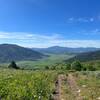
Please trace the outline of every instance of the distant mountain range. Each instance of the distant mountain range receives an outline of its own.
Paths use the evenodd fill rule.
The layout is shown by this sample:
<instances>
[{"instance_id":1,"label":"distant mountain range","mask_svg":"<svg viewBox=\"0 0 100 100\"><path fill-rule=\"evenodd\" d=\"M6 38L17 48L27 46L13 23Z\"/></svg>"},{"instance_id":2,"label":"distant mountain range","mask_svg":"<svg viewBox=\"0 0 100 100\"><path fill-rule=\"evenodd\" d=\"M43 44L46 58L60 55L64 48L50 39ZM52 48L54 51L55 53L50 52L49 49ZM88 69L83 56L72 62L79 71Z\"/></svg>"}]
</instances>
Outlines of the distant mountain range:
<instances>
[{"instance_id":1,"label":"distant mountain range","mask_svg":"<svg viewBox=\"0 0 100 100\"><path fill-rule=\"evenodd\" d=\"M100 50L96 51L95 51L83 53L79 54L72 58L67 60L67 62L71 62L77 60L84 62L96 60L100 60Z\"/></svg>"},{"instance_id":2,"label":"distant mountain range","mask_svg":"<svg viewBox=\"0 0 100 100\"><path fill-rule=\"evenodd\" d=\"M17 45L7 44L1 44L0 47L0 61L1 63L5 62L9 62L13 60L16 61L20 61L31 60L35 60L40 59L47 56L45 56L45 55L34 50L29 49L27 48L21 47Z\"/></svg>"},{"instance_id":3,"label":"distant mountain range","mask_svg":"<svg viewBox=\"0 0 100 100\"><path fill-rule=\"evenodd\" d=\"M78 53L89 52L93 51L100 50L100 48L86 47L88 48L74 48L64 47L56 46L52 46L54 47L44 48L32 48L32 50L35 50L42 53L46 53L59 54L72 53Z\"/></svg>"},{"instance_id":4,"label":"distant mountain range","mask_svg":"<svg viewBox=\"0 0 100 100\"><path fill-rule=\"evenodd\" d=\"M49 57L45 54L49 54L47 53L52 54L73 54L73 52L76 56L75 57L70 59L70 61L74 60L75 59L83 61L93 60L97 60L100 59L100 48L71 48L65 47L55 46L47 48L33 48L31 49L22 47L17 45L7 44L1 44L0 47L0 63L3 63L13 61L11 60L18 61L29 61L29 60L33 61L44 58L45 57Z\"/></svg>"}]
</instances>

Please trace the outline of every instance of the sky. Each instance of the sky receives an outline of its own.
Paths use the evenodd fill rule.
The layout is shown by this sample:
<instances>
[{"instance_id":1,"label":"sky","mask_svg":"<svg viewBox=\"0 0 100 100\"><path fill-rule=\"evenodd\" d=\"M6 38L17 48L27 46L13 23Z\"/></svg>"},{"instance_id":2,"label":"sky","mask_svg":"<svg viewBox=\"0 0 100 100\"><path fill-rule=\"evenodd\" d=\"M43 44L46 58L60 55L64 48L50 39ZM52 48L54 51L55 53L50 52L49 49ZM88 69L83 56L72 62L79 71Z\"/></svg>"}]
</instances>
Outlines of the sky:
<instances>
[{"instance_id":1,"label":"sky","mask_svg":"<svg viewBox=\"0 0 100 100\"><path fill-rule=\"evenodd\" d=\"M15 44L26 47L33 47L44 48L52 46L56 46L73 47L95 47L99 48L100 46L100 0L0 0L0 44L4 43Z\"/></svg>"}]
</instances>

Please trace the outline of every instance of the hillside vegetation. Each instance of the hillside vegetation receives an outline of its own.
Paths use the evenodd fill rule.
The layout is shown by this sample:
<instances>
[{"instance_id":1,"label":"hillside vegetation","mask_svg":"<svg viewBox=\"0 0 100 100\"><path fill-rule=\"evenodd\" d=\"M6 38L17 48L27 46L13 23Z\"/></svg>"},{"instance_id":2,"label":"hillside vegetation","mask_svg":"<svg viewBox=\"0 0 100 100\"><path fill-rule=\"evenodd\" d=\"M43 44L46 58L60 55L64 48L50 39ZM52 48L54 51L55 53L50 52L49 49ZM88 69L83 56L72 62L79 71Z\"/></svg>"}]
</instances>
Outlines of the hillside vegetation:
<instances>
[{"instance_id":1,"label":"hillside vegetation","mask_svg":"<svg viewBox=\"0 0 100 100\"><path fill-rule=\"evenodd\" d=\"M70 59L68 59L68 62L73 62L71 61L78 60L84 62L98 60L100 60L100 50L97 51L89 52L79 54L74 57Z\"/></svg>"},{"instance_id":2,"label":"hillside vegetation","mask_svg":"<svg viewBox=\"0 0 100 100\"><path fill-rule=\"evenodd\" d=\"M40 59L47 56L45 56L45 55L36 51L22 47L16 45L6 44L1 44L0 47L0 61L1 63L10 62L13 60L16 61L20 61L31 60L35 61L34 60Z\"/></svg>"}]
</instances>

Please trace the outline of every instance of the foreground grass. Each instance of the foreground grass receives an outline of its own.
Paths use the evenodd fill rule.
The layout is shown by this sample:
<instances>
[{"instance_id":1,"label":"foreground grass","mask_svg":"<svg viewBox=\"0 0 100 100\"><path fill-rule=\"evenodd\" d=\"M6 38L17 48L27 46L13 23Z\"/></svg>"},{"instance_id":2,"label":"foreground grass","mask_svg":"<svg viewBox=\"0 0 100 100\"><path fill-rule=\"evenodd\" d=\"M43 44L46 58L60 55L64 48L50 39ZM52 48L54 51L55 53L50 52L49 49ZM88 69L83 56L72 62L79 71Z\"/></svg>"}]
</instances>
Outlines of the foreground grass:
<instances>
[{"instance_id":1,"label":"foreground grass","mask_svg":"<svg viewBox=\"0 0 100 100\"><path fill-rule=\"evenodd\" d=\"M95 72L97 71L93 72L84 72L78 73L76 74L77 78L77 82L79 86L81 91L80 90L80 95L83 96L84 100L100 100L100 72Z\"/></svg>"},{"instance_id":2,"label":"foreground grass","mask_svg":"<svg viewBox=\"0 0 100 100\"><path fill-rule=\"evenodd\" d=\"M65 100L100 100L100 71L89 71L91 72L85 71L87 72L80 72L68 73L68 77L67 75L66 78L65 77L63 81L62 79L61 93L62 99ZM69 77L69 75L72 75L72 77Z\"/></svg>"},{"instance_id":3,"label":"foreground grass","mask_svg":"<svg viewBox=\"0 0 100 100\"><path fill-rule=\"evenodd\" d=\"M71 86L74 86L76 81L76 84L80 91L79 94L83 99L84 100L99 100L100 98L100 72L95 71L93 72L70 72L63 70L64 71L58 70L53 70L55 71L49 70L42 70L36 71L26 70L22 70L4 69L0 69L0 99L3 100L53 100L49 98L51 98L55 89L55 83L57 79L58 75L60 75L65 76L60 79L61 86L57 88L60 88L61 96L64 100L76 100L75 97L76 96L72 94L75 92L77 92L78 91L73 91L75 87L71 88ZM69 74L72 74L75 81L73 84L69 84L68 79ZM70 81L72 80L71 78Z\"/></svg>"},{"instance_id":4,"label":"foreground grass","mask_svg":"<svg viewBox=\"0 0 100 100\"><path fill-rule=\"evenodd\" d=\"M0 98L3 100L37 100L41 99L44 100L49 100L49 99L52 94L52 92L54 88L54 83L56 76L57 78L57 73L56 73L52 71L24 71L16 70L18 71L14 70L4 69L0 69Z\"/></svg>"}]
</instances>

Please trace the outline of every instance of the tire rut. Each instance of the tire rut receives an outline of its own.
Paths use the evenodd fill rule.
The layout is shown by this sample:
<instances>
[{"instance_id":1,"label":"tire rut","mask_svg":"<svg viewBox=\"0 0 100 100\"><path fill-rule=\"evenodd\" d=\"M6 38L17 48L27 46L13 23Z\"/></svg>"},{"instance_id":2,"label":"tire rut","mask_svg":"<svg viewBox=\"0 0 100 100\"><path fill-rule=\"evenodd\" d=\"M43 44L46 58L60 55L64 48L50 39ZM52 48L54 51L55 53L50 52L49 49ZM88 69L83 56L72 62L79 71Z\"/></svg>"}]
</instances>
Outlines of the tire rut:
<instances>
[{"instance_id":1,"label":"tire rut","mask_svg":"<svg viewBox=\"0 0 100 100\"><path fill-rule=\"evenodd\" d=\"M67 78L67 81L72 93L75 98L75 100L83 100L82 96L80 94L81 91L78 86L75 80L75 77L71 74L69 74Z\"/></svg>"},{"instance_id":2,"label":"tire rut","mask_svg":"<svg viewBox=\"0 0 100 100\"><path fill-rule=\"evenodd\" d=\"M64 100L62 97L62 88L61 90L63 80L66 78L65 75L59 75L55 83L55 88L56 88L53 98L53 100Z\"/></svg>"}]
</instances>

